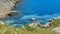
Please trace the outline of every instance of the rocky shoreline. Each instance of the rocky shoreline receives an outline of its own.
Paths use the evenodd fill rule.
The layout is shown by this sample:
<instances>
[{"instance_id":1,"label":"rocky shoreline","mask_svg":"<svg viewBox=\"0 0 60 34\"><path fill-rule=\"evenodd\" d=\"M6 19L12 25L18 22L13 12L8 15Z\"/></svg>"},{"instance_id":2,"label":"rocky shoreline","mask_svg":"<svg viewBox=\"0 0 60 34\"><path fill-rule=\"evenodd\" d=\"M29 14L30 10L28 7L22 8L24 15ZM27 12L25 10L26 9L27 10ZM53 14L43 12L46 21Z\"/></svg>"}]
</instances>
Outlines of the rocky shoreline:
<instances>
[{"instance_id":1,"label":"rocky shoreline","mask_svg":"<svg viewBox=\"0 0 60 34\"><path fill-rule=\"evenodd\" d=\"M18 14L18 12L11 9L15 9L13 8L18 4L18 0L0 0L0 19L8 18L9 17L14 14Z\"/></svg>"}]
</instances>

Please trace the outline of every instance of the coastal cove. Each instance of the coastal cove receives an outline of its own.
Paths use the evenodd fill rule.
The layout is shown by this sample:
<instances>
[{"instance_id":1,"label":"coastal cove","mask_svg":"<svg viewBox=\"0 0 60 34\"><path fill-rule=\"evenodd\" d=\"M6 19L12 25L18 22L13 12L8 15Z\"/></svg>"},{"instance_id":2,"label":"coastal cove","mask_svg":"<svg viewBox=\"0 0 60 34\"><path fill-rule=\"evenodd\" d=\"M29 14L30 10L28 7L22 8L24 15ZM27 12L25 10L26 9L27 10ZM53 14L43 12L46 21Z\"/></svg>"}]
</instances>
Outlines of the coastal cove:
<instances>
[{"instance_id":1,"label":"coastal cove","mask_svg":"<svg viewBox=\"0 0 60 34\"><path fill-rule=\"evenodd\" d=\"M60 34L60 0L0 0L0 34Z\"/></svg>"},{"instance_id":2,"label":"coastal cove","mask_svg":"<svg viewBox=\"0 0 60 34\"><path fill-rule=\"evenodd\" d=\"M41 22L43 25L45 23L50 19L56 18L60 16L60 1L59 3L60 0L24 0L21 5L19 4L15 9L15 10L20 11L24 12L23 13L23 15L20 19L22 20L26 20L27 23L29 21L27 20L33 17L38 19L37 20ZM45 18L45 22L44 20ZM19 20L19 19L18 19L18 20Z\"/></svg>"},{"instance_id":3,"label":"coastal cove","mask_svg":"<svg viewBox=\"0 0 60 34\"><path fill-rule=\"evenodd\" d=\"M14 10L19 11L21 11L23 13L18 15L13 16L8 19L4 20L4 22L7 21L5 22L10 22L8 23L12 25L11 23L13 23L13 27L14 26L19 26L20 24L24 25L29 22L29 23L33 21L28 20L31 18L36 18L38 22L40 22L42 24L46 24L48 20L55 18L60 17L60 0L21 0L23 1L19 0L21 3L18 4L20 5L16 5L18 6L14 8ZM14 25L14 24L15 24L16 25Z\"/></svg>"}]
</instances>

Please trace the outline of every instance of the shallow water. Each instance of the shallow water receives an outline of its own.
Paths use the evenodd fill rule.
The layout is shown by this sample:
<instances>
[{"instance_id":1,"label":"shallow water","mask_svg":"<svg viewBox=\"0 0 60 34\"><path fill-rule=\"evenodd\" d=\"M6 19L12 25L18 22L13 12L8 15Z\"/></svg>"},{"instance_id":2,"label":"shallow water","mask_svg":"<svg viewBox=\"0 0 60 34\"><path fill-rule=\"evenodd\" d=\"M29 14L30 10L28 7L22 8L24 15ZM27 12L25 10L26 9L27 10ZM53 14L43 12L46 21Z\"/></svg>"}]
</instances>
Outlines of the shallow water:
<instances>
[{"instance_id":1,"label":"shallow water","mask_svg":"<svg viewBox=\"0 0 60 34\"><path fill-rule=\"evenodd\" d=\"M45 24L49 19L55 18L60 16L59 12L60 14L60 0L22 0L21 3L13 10L20 11L23 13L20 15L21 14L17 15L16 15L10 18L11 20L10 21L16 22L14 21L18 22L14 24L26 24L28 22L32 22L28 19L33 17L37 19L37 22L38 20L41 24ZM19 0L19 1L20 1L21 0Z\"/></svg>"}]
</instances>

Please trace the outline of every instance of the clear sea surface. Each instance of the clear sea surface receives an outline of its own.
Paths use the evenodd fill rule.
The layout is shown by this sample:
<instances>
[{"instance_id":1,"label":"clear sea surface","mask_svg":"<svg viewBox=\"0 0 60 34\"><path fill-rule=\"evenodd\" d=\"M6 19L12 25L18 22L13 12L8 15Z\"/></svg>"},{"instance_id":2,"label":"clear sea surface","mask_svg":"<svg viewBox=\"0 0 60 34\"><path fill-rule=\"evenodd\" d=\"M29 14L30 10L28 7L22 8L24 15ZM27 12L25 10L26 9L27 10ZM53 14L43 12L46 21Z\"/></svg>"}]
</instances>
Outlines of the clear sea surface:
<instances>
[{"instance_id":1,"label":"clear sea surface","mask_svg":"<svg viewBox=\"0 0 60 34\"><path fill-rule=\"evenodd\" d=\"M6 21L7 23L10 22L8 23L14 26L25 25L27 23L31 23L33 21L28 20L33 17L37 19L36 20L42 24L46 24L49 19L52 19L60 16L60 0L19 0L20 2L15 8L14 10L21 12L21 14L10 17L10 19Z\"/></svg>"}]
</instances>

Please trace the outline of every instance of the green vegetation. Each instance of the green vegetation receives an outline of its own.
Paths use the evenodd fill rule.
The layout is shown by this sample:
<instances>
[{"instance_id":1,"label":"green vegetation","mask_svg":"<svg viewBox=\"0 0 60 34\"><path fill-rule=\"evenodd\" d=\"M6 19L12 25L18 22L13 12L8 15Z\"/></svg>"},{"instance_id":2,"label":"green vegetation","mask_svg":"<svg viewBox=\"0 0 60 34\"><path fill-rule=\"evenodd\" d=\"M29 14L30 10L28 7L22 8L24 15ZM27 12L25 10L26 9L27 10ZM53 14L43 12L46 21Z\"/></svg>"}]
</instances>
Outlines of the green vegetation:
<instances>
[{"instance_id":1,"label":"green vegetation","mask_svg":"<svg viewBox=\"0 0 60 34\"><path fill-rule=\"evenodd\" d=\"M54 28L52 27L60 27L60 19L58 18L56 19L55 19L49 22L50 23L51 23L49 28L45 28L39 25L38 25L34 28L33 28L29 26L28 27L28 23L26 26L17 27L17 28L9 26L10 25L0 24L0 34L58 34L50 29Z\"/></svg>"},{"instance_id":2,"label":"green vegetation","mask_svg":"<svg viewBox=\"0 0 60 34\"><path fill-rule=\"evenodd\" d=\"M28 26L15 28L7 25L1 25L0 23L0 34L58 34L55 32L51 31L51 29L49 28L45 28L37 26L38 27L32 28Z\"/></svg>"},{"instance_id":3,"label":"green vegetation","mask_svg":"<svg viewBox=\"0 0 60 34\"><path fill-rule=\"evenodd\" d=\"M52 28L56 27L60 27L60 18L55 18L57 19L53 19L50 23L50 25Z\"/></svg>"}]
</instances>

